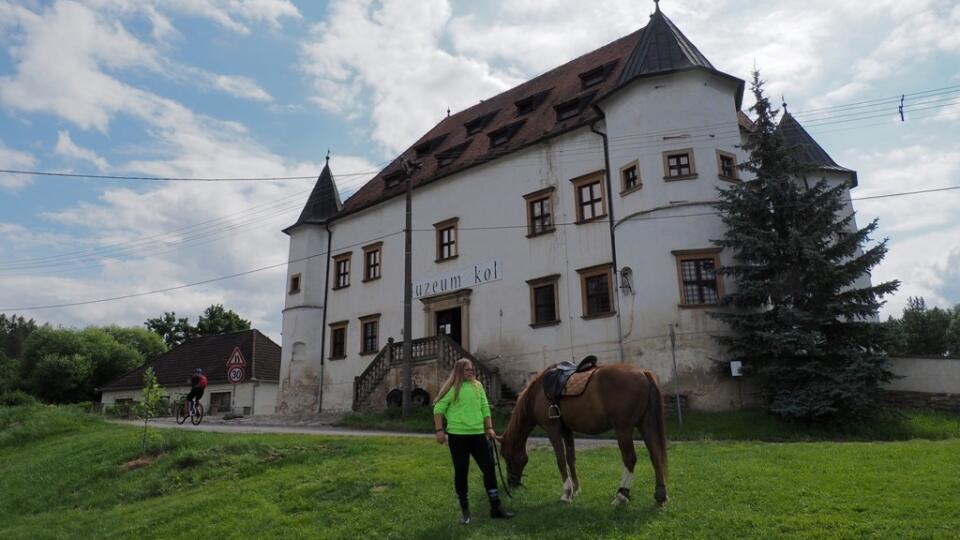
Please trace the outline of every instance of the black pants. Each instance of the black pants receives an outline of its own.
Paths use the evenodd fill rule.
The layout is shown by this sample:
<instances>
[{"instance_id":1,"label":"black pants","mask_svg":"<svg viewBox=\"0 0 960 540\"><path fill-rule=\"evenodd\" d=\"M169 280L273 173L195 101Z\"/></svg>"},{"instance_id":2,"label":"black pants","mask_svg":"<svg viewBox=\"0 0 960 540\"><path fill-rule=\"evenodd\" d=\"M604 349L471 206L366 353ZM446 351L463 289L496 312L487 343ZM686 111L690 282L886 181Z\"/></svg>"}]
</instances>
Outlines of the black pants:
<instances>
[{"instance_id":1,"label":"black pants","mask_svg":"<svg viewBox=\"0 0 960 540\"><path fill-rule=\"evenodd\" d=\"M454 477L455 489L458 496L465 497L468 492L468 482L469 460L471 454L483 473L484 486L488 493L497 489L497 482L494 468L494 464L489 451L489 444L485 435L464 435L448 434L448 442L454 466Z\"/></svg>"}]
</instances>

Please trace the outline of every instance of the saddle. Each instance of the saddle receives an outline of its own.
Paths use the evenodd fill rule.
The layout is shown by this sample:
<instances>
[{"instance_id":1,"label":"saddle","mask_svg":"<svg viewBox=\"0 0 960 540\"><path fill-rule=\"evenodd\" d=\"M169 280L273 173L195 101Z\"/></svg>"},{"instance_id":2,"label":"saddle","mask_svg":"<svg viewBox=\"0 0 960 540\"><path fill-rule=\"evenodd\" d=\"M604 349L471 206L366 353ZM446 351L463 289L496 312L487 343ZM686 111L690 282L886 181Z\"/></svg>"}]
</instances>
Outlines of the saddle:
<instances>
[{"instance_id":1,"label":"saddle","mask_svg":"<svg viewBox=\"0 0 960 540\"><path fill-rule=\"evenodd\" d=\"M550 404L548 412L548 418L553 419L560 418L560 412L559 401L562 396L573 396L581 394L585 389L590 378L597 367L597 358L593 355L588 355L577 365L568 361L560 362L544 374L541 385L543 389L545 396Z\"/></svg>"}]
</instances>

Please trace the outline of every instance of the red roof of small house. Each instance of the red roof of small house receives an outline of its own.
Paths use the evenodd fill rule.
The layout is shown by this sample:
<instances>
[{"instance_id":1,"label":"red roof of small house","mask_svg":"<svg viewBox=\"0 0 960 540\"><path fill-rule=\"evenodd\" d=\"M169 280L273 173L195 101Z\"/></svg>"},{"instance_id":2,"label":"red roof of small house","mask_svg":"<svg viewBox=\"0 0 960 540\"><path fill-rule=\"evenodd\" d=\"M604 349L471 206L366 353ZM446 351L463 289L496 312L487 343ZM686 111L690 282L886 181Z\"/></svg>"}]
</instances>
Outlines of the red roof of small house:
<instances>
[{"instance_id":1,"label":"red roof of small house","mask_svg":"<svg viewBox=\"0 0 960 540\"><path fill-rule=\"evenodd\" d=\"M100 391L126 390L143 387L143 375L147 368L153 367L159 386L186 386L195 368L202 368L208 379L208 384L228 384L226 363L237 347L245 361L246 381L255 378L260 381L279 382L280 360L281 347L256 329L226 334L193 338L121 376L102 387Z\"/></svg>"}]
</instances>

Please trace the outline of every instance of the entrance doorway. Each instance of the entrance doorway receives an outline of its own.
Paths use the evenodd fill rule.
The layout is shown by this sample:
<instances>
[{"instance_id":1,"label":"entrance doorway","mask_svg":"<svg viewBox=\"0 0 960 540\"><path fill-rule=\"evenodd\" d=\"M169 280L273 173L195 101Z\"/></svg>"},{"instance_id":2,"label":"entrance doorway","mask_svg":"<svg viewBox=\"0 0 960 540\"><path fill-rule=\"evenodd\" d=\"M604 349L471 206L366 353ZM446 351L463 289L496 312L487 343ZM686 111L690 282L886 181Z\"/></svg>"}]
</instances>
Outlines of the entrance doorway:
<instances>
[{"instance_id":1,"label":"entrance doorway","mask_svg":"<svg viewBox=\"0 0 960 540\"><path fill-rule=\"evenodd\" d=\"M444 334L451 338L456 344L462 345L462 312L461 306L449 309L443 310L436 312L436 326L435 330L437 335Z\"/></svg>"}]
</instances>

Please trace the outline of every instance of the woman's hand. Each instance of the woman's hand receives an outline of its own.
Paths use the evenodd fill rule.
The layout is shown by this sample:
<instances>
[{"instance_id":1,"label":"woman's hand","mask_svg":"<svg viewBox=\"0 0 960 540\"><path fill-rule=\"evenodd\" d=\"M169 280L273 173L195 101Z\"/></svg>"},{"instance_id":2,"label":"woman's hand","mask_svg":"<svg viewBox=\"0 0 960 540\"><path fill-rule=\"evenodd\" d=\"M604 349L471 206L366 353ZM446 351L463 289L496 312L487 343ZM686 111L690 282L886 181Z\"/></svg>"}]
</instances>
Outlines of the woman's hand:
<instances>
[{"instance_id":1,"label":"woman's hand","mask_svg":"<svg viewBox=\"0 0 960 540\"><path fill-rule=\"evenodd\" d=\"M499 438L496 433L494 429L492 427L488 427L485 429L485 433L487 437L492 439L499 440Z\"/></svg>"},{"instance_id":2,"label":"woman's hand","mask_svg":"<svg viewBox=\"0 0 960 540\"><path fill-rule=\"evenodd\" d=\"M440 430L435 433L438 444L444 444L446 439L446 435L444 431Z\"/></svg>"}]
</instances>

